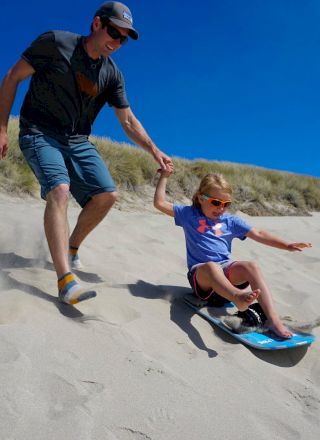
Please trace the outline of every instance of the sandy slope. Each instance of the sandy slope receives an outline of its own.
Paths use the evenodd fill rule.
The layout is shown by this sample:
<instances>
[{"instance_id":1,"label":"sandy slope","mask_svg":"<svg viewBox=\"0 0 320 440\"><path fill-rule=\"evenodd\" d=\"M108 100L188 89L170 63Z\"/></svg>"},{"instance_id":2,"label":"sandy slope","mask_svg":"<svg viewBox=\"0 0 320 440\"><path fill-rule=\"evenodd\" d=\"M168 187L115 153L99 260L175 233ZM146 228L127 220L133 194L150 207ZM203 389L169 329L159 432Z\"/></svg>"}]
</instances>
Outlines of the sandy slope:
<instances>
[{"instance_id":1,"label":"sandy slope","mask_svg":"<svg viewBox=\"0 0 320 440\"><path fill-rule=\"evenodd\" d=\"M0 195L1 216L0 247L0 410L1 440L115 440L228 439L247 440L294 439L315 440L320 432L320 400L319 327L313 330L319 340L308 349L303 348L279 353L251 350L231 339L191 312L180 298L189 290L185 274L185 252L182 232L169 217L149 212L123 212L114 209L84 244L81 254L86 270L77 274L83 283L96 284L98 297L74 308L58 304L56 297L56 280L42 230L43 202L31 200L25 201ZM320 214L311 217L248 218L250 223L282 235L293 241L311 241L314 247L296 255L266 247L248 240L234 246L236 258L258 260L272 288L281 315L287 317L293 325L318 320L320 313ZM70 223L74 224L78 210L74 206L70 210Z\"/></svg>"}]
</instances>

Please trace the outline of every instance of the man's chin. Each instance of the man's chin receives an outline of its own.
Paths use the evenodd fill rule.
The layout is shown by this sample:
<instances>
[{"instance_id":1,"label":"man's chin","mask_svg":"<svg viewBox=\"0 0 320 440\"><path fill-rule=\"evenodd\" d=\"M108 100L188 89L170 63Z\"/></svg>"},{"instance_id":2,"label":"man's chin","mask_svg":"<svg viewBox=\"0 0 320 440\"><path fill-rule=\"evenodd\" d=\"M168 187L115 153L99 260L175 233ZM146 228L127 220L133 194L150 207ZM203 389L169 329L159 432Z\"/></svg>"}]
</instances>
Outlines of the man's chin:
<instances>
[{"instance_id":1,"label":"man's chin","mask_svg":"<svg viewBox=\"0 0 320 440\"><path fill-rule=\"evenodd\" d=\"M111 55L115 52L116 52L117 49L110 49L106 47L105 48L103 51L102 56L107 57Z\"/></svg>"}]
</instances>

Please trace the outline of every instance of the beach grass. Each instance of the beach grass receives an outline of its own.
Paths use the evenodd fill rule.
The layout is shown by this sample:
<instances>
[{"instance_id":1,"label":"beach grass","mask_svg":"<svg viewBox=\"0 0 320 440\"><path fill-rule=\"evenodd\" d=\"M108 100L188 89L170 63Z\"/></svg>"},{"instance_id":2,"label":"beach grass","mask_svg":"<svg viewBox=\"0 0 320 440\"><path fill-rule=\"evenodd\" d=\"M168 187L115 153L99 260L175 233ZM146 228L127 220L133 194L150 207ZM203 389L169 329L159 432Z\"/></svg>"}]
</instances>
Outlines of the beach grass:
<instances>
[{"instance_id":1,"label":"beach grass","mask_svg":"<svg viewBox=\"0 0 320 440\"><path fill-rule=\"evenodd\" d=\"M295 174L235 163L216 161L208 161L203 159L189 160L181 158L174 158L175 172L169 179L167 188L168 196L171 200L182 201L190 200L196 190L200 180L207 173L221 173L233 185L235 202L232 208L253 215L308 215L314 211L320 211L320 179L310 176ZM124 191L136 196L142 188L153 194L157 178L157 165L151 156L141 149L125 143L117 143L105 138L92 136L91 139L107 164L112 176L120 191ZM0 191L19 196L27 195L38 197L39 188L38 184L22 155L18 145L18 118L11 117L9 124L9 150L7 159L0 162Z\"/></svg>"}]
</instances>

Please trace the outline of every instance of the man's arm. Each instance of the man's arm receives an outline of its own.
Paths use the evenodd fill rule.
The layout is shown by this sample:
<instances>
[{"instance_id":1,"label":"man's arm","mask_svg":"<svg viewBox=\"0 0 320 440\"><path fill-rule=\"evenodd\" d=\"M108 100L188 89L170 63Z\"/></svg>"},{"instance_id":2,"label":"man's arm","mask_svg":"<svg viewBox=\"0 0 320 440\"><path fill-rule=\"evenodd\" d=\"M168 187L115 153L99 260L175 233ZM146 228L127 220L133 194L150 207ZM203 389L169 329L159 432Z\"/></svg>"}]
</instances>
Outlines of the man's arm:
<instances>
[{"instance_id":1,"label":"man's arm","mask_svg":"<svg viewBox=\"0 0 320 440\"><path fill-rule=\"evenodd\" d=\"M289 243L278 237L272 234L267 231L261 230L255 229L257 228L252 228L246 235L250 238L256 241L269 246L289 251L293 252L294 251L301 251L305 248L312 247L311 243Z\"/></svg>"},{"instance_id":2,"label":"man's arm","mask_svg":"<svg viewBox=\"0 0 320 440\"><path fill-rule=\"evenodd\" d=\"M123 129L129 138L135 143L148 152L153 155L154 159L160 164L161 170L165 170L169 171L173 164L171 158L158 149L147 133L142 125L139 121L135 116L130 108L130 107L122 109L115 108L115 112L118 119Z\"/></svg>"},{"instance_id":3,"label":"man's arm","mask_svg":"<svg viewBox=\"0 0 320 440\"><path fill-rule=\"evenodd\" d=\"M8 71L2 82L0 89L0 160L6 157L8 148L8 140L7 129L9 117L15 97L18 85L22 81L33 74L34 70L31 65L26 62L25 60L21 59Z\"/></svg>"}]
</instances>

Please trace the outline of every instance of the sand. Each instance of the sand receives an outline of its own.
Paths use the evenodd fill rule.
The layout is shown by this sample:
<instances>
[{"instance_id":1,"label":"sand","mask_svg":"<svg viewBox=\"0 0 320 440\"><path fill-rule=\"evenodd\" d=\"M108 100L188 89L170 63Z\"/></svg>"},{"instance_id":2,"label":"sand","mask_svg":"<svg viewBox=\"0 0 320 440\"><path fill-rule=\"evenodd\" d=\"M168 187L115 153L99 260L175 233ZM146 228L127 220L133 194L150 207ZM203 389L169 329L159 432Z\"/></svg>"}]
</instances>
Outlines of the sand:
<instances>
[{"instance_id":1,"label":"sand","mask_svg":"<svg viewBox=\"0 0 320 440\"><path fill-rule=\"evenodd\" d=\"M81 250L81 258L86 268L76 274L83 284L95 285L98 297L73 307L61 305L57 300L56 280L42 227L44 203L35 199L23 200L1 195L0 200L1 219L0 242L0 440L116 440L226 439L249 440L292 439L315 440L320 434L320 368L319 357L320 273L320 213L307 217L246 217L253 226L267 229L291 241L312 241L313 248L300 253L290 253L261 245L250 240L234 243L234 258L258 261L271 287L280 314L293 326L312 323L317 340L312 346L278 352L267 352L250 349L213 327L190 310L183 302L182 296L190 291L186 277L185 248L182 230L174 226L172 219L156 212L112 210L109 215L88 238ZM72 205L69 210L70 224L74 226L79 210Z\"/></svg>"}]
</instances>

